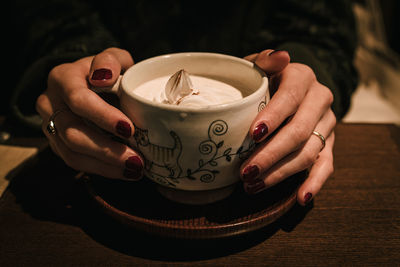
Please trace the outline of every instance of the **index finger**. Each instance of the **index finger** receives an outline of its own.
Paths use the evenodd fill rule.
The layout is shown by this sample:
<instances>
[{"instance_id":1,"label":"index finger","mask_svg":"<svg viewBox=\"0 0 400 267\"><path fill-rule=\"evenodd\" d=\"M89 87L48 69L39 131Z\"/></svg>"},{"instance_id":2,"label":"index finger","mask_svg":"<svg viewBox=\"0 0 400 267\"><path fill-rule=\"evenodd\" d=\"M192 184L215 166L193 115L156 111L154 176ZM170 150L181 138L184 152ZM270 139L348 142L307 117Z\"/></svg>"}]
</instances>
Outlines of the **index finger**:
<instances>
[{"instance_id":1,"label":"index finger","mask_svg":"<svg viewBox=\"0 0 400 267\"><path fill-rule=\"evenodd\" d=\"M250 128L250 134L255 141L259 142L265 139L270 134L276 130L286 119L295 113L310 87L316 80L316 79L311 69L305 65L299 64L290 64L285 70L278 74L278 77L273 77L280 80L279 88L270 101L262 111L258 113Z\"/></svg>"},{"instance_id":2,"label":"index finger","mask_svg":"<svg viewBox=\"0 0 400 267\"><path fill-rule=\"evenodd\" d=\"M91 84L96 87L103 87L112 86L117 80L121 72L121 70L124 71L134 64L134 62L131 56L128 51L122 49L116 48L109 48L93 57L91 64L88 79Z\"/></svg>"},{"instance_id":3,"label":"index finger","mask_svg":"<svg viewBox=\"0 0 400 267\"><path fill-rule=\"evenodd\" d=\"M92 122L102 129L125 138L131 137L133 132L133 124L127 116L119 110L106 102L98 95L90 89L87 79L90 69L91 62L93 57L88 57L62 67L57 67L52 70L49 76L48 86L54 86L58 91L58 95L61 96L64 101L73 113Z\"/></svg>"},{"instance_id":4,"label":"index finger","mask_svg":"<svg viewBox=\"0 0 400 267\"><path fill-rule=\"evenodd\" d=\"M255 60L255 64L258 66L269 76L273 75L281 71L288 65L290 61L290 57L287 51L277 50L264 50L259 54Z\"/></svg>"}]
</instances>

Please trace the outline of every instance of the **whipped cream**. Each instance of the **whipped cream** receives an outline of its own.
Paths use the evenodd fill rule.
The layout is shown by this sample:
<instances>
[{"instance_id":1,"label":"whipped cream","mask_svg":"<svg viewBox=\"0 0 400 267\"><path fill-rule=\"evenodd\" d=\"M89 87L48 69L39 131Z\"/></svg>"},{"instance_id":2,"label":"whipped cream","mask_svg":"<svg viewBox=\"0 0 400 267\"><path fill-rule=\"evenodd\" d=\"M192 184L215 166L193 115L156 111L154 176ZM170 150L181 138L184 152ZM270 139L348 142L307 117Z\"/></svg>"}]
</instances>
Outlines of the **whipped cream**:
<instances>
[{"instance_id":1,"label":"whipped cream","mask_svg":"<svg viewBox=\"0 0 400 267\"><path fill-rule=\"evenodd\" d=\"M228 103L243 98L243 97L240 91L234 87L226 83L213 79L195 75L189 75L185 70L181 70L171 76L164 76L146 82L135 88L133 92L138 95L154 102L175 105L191 107L203 107Z\"/></svg>"}]
</instances>

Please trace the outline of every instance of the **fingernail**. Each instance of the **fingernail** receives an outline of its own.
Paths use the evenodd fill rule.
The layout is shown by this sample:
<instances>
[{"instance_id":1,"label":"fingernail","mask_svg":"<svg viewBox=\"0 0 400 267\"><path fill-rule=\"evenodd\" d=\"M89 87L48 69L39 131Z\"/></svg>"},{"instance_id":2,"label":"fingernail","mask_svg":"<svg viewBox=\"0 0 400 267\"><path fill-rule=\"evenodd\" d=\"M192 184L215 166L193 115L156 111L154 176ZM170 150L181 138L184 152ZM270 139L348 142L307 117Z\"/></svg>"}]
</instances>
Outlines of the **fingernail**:
<instances>
[{"instance_id":1,"label":"fingernail","mask_svg":"<svg viewBox=\"0 0 400 267\"><path fill-rule=\"evenodd\" d=\"M103 68L102 68L94 71L92 75L92 80L108 80L112 78L112 74L111 70Z\"/></svg>"},{"instance_id":2,"label":"fingernail","mask_svg":"<svg viewBox=\"0 0 400 267\"><path fill-rule=\"evenodd\" d=\"M248 183L254 180L259 174L259 168L255 165L249 165L251 166L247 166L243 171L242 178L243 176L243 181Z\"/></svg>"},{"instance_id":3,"label":"fingernail","mask_svg":"<svg viewBox=\"0 0 400 267\"><path fill-rule=\"evenodd\" d=\"M280 50L278 49L276 50L275 50L268 54L268 56L271 56L279 52L286 52L286 53L288 52L284 50Z\"/></svg>"},{"instance_id":4,"label":"fingernail","mask_svg":"<svg viewBox=\"0 0 400 267\"><path fill-rule=\"evenodd\" d=\"M123 120L117 122L116 129L117 133L126 138L129 138L131 135L131 128L130 124L125 121L121 121Z\"/></svg>"},{"instance_id":5,"label":"fingernail","mask_svg":"<svg viewBox=\"0 0 400 267\"><path fill-rule=\"evenodd\" d=\"M126 169L125 169L123 173L124 177L128 179L135 180L135 181L141 179L142 175L142 172L138 172L134 170Z\"/></svg>"},{"instance_id":6,"label":"fingernail","mask_svg":"<svg viewBox=\"0 0 400 267\"><path fill-rule=\"evenodd\" d=\"M245 183L244 187L245 191L249 194L256 194L262 191L266 188L264 181L259 179L256 179L255 183L247 184Z\"/></svg>"},{"instance_id":7,"label":"fingernail","mask_svg":"<svg viewBox=\"0 0 400 267\"><path fill-rule=\"evenodd\" d=\"M264 123L260 123L260 124L256 126L253 132L253 140L257 142L261 141L263 138L268 132L268 128L266 124Z\"/></svg>"},{"instance_id":8,"label":"fingernail","mask_svg":"<svg viewBox=\"0 0 400 267\"><path fill-rule=\"evenodd\" d=\"M309 192L305 194L304 199L305 204L309 204L307 203L310 202L312 198L312 193Z\"/></svg>"},{"instance_id":9,"label":"fingernail","mask_svg":"<svg viewBox=\"0 0 400 267\"><path fill-rule=\"evenodd\" d=\"M125 161L125 165L127 169L141 173L143 169L143 164L141 160L138 156L131 156Z\"/></svg>"}]
</instances>

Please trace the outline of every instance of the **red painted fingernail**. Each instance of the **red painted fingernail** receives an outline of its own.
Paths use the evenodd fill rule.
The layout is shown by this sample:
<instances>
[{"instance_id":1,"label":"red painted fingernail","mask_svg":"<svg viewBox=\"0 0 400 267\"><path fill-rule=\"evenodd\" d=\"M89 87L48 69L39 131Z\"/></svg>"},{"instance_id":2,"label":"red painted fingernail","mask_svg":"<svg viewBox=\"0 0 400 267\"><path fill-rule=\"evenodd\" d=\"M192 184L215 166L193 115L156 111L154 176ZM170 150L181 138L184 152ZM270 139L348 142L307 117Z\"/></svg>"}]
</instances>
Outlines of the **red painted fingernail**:
<instances>
[{"instance_id":1,"label":"red painted fingernail","mask_svg":"<svg viewBox=\"0 0 400 267\"><path fill-rule=\"evenodd\" d=\"M244 184L244 188L247 193L250 194L256 194L266 189L266 186L263 180L257 179L256 180L254 183L248 184Z\"/></svg>"},{"instance_id":2,"label":"red painted fingernail","mask_svg":"<svg viewBox=\"0 0 400 267\"><path fill-rule=\"evenodd\" d=\"M268 128L266 124L264 123L260 123L260 124L256 126L253 132L253 140L257 142L261 141L263 138L268 132Z\"/></svg>"},{"instance_id":3,"label":"red painted fingernail","mask_svg":"<svg viewBox=\"0 0 400 267\"><path fill-rule=\"evenodd\" d=\"M134 180L137 181L135 180L140 180L142 177L142 172L138 172L134 170L126 169L125 169L123 173L124 177L128 179Z\"/></svg>"},{"instance_id":4,"label":"red painted fingernail","mask_svg":"<svg viewBox=\"0 0 400 267\"><path fill-rule=\"evenodd\" d=\"M121 121L123 120L117 122L116 129L117 133L126 138L128 138L130 137L132 132L130 124L125 121Z\"/></svg>"},{"instance_id":5,"label":"red painted fingernail","mask_svg":"<svg viewBox=\"0 0 400 267\"><path fill-rule=\"evenodd\" d=\"M288 53L288 52L284 50L280 50L279 49L275 50L268 54L268 56L271 56L280 53L278 52L283 52Z\"/></svg>"},{"instance_id":6,"label":"red painted fingernail","mask_svg":"<svg viewBox=\"0 0 400 267\"><path fill-rule=\"evenodd\" d=\"M255 165L249 165L251 166L247 166L243 171L242 178L243 176L243 181L248 183L254 180L259 174L259 168Z\"/></svg>"},{"instance_id":7,"label":"red painted fingernail","mask_svg":"<svg viewBox=\"0 0 400 267\"><path fill-rule=\"evenodd\" d=\"M283 51L278 49L276 50L275 50L269 53L268 56L270 56L277 52Z\"/></svg>"},{"instance_id":8,"label":"red painted fingernail","mask_svg":"<svg viewBox=\"0 0 400 267\"><path fill-rule=\"evenodd\" d=\"M91 80L108 80L112 78L112 73L110 69L100 68L102 69L98 69L93 72Z\"/></svg>"},{"instance_id":9,"label":"red painted fingernail","mask_svg":"<svg viewBox=\"0 0 400 267\"><path fill-rule=\"evenodd\" d=\"M138 156L130 156L125 162L125 164L126 168L130 169L130 170L138 172L142 172L143 168L143 164L141 160Z\"/></svg>"},{"instance_id":10,"label":"red painted fingernail","mask_svg":"<svg viewBox=\"0 0 400 267\"><path fill-rule=\"evenodd\" d=\"M305 204L307 204L312 198L312 193L309 192L305 194L304 199Z\"/></svg>"}]
</instances>

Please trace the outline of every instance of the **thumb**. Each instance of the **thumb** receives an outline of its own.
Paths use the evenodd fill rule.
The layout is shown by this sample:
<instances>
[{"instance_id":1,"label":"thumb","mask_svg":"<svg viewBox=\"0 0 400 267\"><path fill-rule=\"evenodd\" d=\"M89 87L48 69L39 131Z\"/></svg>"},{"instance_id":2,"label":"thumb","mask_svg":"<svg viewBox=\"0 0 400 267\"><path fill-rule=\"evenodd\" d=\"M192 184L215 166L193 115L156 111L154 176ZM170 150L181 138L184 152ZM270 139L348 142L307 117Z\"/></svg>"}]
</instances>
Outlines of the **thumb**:
<instances>
[{"instance_id":1,"label":"thumb","mask_svg":"<svg viewBox=\"0 0 400 267\"><path fill-rule=\"evenodd\" d=\"M269 76L270 76L281 71L288 65L290 61L290 57L287 51L277 50L273 50L269 49L263 51L257 55L257 56L254 60L255 64L259 67Z\"/></svg>"},{"instance_id":2,"label":"thumb","mask_svg":"<svg viewBox=\"0 0 400 267\"><path fill-rule=\"evenodd\" d=\"M134 64L133 60L129 52L125 50L117 48L108 48L94 57L91 64L89 76L89 81L92 86L97 87L105 87L112 86L117 80L122 70L125 70Z\"/></svg>"}]
</instances>

